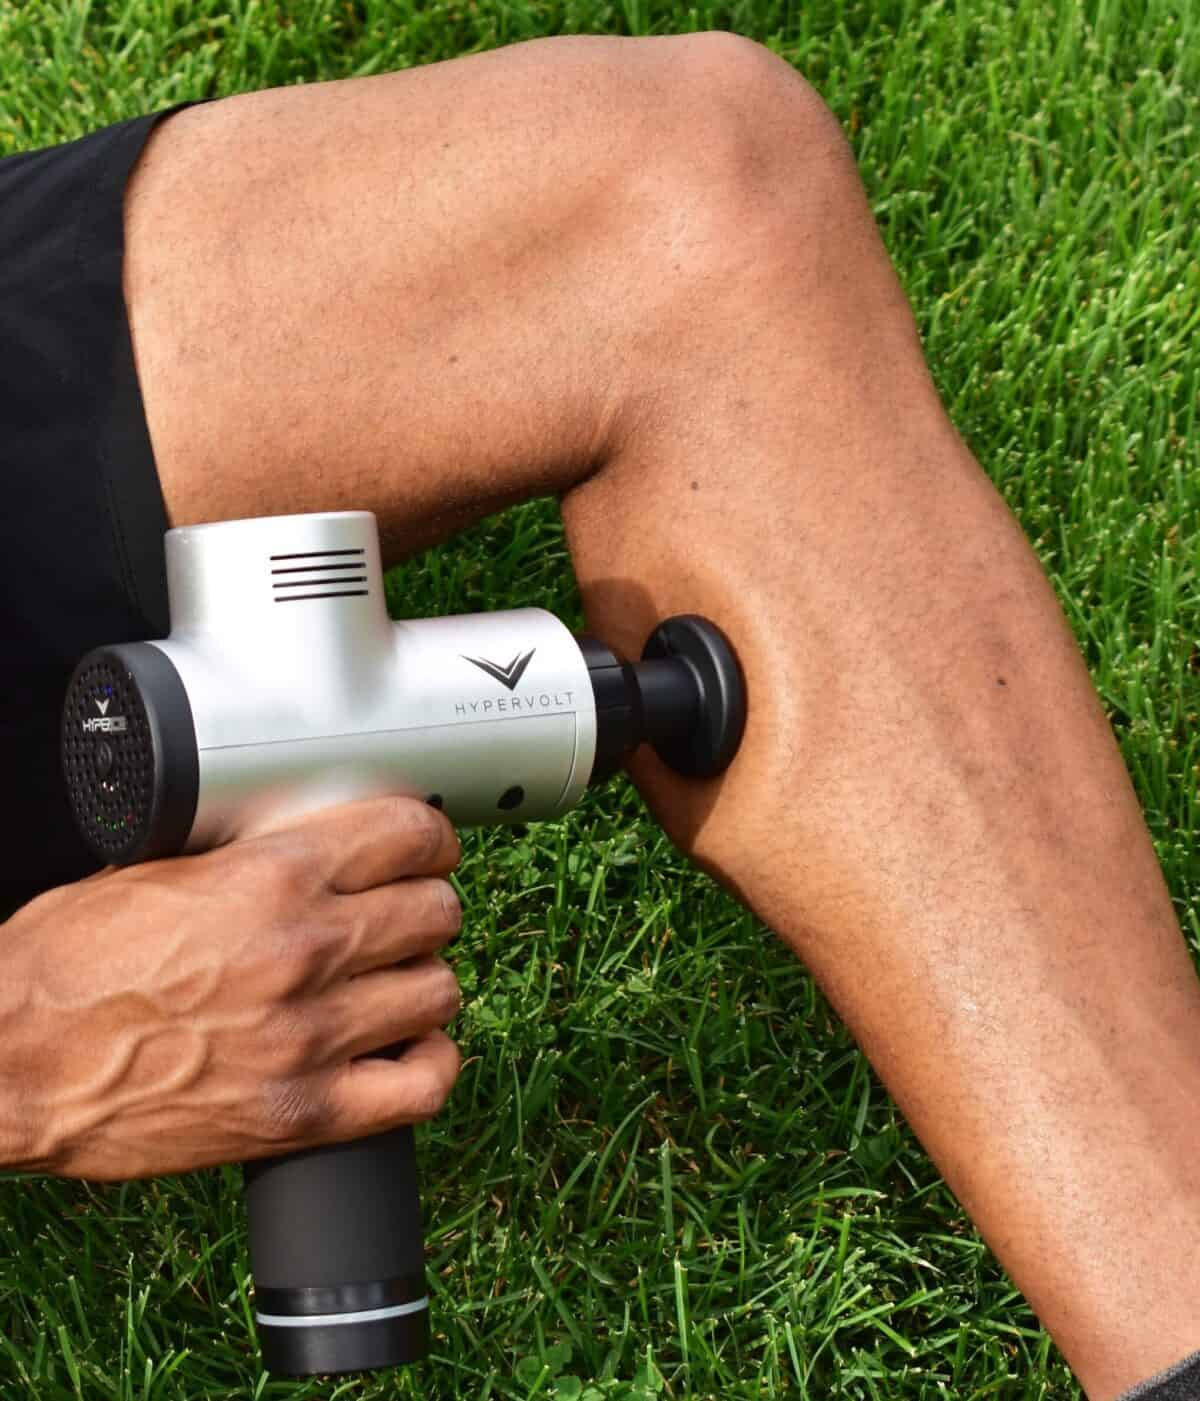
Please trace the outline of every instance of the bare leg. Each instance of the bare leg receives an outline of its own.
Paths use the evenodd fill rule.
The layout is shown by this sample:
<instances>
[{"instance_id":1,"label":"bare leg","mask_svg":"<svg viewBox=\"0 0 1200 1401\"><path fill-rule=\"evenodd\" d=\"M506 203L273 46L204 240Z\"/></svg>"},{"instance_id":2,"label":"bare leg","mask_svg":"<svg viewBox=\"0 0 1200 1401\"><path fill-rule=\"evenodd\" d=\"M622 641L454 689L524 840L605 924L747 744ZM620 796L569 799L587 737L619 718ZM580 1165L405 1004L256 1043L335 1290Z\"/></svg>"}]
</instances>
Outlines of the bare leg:
<instances>
[{"instance_id":1,"label":"bare leg","mask_svg":"<svg viewBox=\"0 0 1200 1401\"><path fill-rule=\"evenodd\" d=\"M699 788L680 784L643 756L634 775L677 840L739 892L807 961L858 1037L930 1152L1095 1399L1107 1397L1200 1346L1194 1299L1200 1294L1200 995L1129 782L1051 591L1019 530L941 411L911 323L835 125L805 85L762 50L725 36L673 40L553 40L385 78L251 95L174 118L155 139L130 193L127 288L149 418L174 522L345 506L375 509L393 553L426 543L507 500L559 492L592 625L616 645L632 649L663 613L707 611L738 641L752 697L746 744L725 779Z\"/></svg>"}]
</instances>

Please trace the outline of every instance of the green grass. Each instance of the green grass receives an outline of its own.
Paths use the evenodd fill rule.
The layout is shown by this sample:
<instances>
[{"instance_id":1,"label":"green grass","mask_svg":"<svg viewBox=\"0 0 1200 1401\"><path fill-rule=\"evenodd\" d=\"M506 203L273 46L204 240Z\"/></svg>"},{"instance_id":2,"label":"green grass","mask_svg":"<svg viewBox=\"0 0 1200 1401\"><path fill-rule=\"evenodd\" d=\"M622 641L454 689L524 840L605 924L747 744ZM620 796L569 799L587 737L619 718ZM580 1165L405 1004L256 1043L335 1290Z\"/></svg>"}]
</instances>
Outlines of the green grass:
<instances>
[{"instance_id":1,"label":"green grass","mask_svg":"<svg viewBox=\"0 0 1200 1401\"><path fill-rule=\"evenodd\" d=\"M36 1180L0 1184L0 1398L562 1397L1063 1398L1078 1395L1063 1363L963 1215L803 969L667 845L629 789L616 782L560 825L468 836L461 874L468 920L454 957L467 994L457 1033L468 1060L450 1110L421 1137L437 1334L434 1361L411 1372L304 1386L265 1378L253 1352L242 1212L235 1170L107 1189ZM1016 512L1058 587L1118 733L1193 948L1200 680L1196 541L1200 538L1200 463L1197 452L1200 12L1189 0L754 1L683 8L642 0L471 0L265 5L255 0L0 0L0 153L52 142L177 99L403 67L539 35L730 28L768 43L814 80L849 131L889 246L916 307L933 369L956 421ZM395 609L415 615L532 602L578 613L557 517L549 503L531 503L392 574Z\"/></svg>"}]
</instances>

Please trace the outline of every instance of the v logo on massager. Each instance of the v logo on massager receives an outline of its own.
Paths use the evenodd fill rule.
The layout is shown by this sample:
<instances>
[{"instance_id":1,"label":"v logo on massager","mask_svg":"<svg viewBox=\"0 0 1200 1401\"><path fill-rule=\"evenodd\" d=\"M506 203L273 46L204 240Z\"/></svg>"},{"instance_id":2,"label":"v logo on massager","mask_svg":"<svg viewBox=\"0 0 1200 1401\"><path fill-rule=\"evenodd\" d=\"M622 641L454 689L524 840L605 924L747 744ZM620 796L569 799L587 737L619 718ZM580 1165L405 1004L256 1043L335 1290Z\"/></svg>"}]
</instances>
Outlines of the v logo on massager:
<instances>
[{"instance_id":1,"label":"v logo on massager","mask_svg":"<svg viewBox=\"0 0 1200 1401\"><path fill-rule=\"evenodd\" d=\"M536 649L531 649L524 654L518 654L505 667L483 658L468 657L463 654L462 659L477 667L511 691L517 686L535 653Z\"/></svg>"},{"instance_id":2,"label":"v logo on massager","mask_svg":"<svg viewBox=\"0 0 1200 1401\"><path fill-rule=\"evenodd\" d=\"M106 715L110 703L110 700L99 701L98 699L94 702L102 715Z\"/></svg>"}]
</instances>

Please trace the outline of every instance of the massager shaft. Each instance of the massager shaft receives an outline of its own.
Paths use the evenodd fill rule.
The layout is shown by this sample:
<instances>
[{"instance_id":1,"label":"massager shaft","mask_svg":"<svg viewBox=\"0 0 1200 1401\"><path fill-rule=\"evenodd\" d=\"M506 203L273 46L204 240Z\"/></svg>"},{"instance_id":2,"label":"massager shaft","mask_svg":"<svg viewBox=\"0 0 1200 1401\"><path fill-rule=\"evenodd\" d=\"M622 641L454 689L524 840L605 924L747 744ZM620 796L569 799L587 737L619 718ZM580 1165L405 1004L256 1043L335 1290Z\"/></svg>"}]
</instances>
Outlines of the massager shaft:
<instances>
[{"instance_id":1,"label":"massager shaft","mask_svg":"<svg viewBox=\"0 0 1200 1401\"><path fill-rule=\"evenodd\" d=\"M638 665L622 662L597 639L583 636L579 642L587 662L596 705L597 739L591 782L607 779L623 758L645 742L656 744L694 726L701 707L701 692L694 671L682 660L649 661Z\"/></svg>"}]
</instances>

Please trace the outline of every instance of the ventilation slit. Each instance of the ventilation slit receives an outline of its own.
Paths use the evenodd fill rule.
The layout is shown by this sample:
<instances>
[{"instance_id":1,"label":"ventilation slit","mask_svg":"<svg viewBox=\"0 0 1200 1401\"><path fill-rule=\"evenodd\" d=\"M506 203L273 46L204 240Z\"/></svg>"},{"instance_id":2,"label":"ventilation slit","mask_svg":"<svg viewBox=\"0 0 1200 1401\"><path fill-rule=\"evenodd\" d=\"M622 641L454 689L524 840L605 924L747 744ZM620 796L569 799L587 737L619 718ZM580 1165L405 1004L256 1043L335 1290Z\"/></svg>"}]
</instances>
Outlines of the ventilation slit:
<instances>
[{"instance_id":1,"label":"ventilation slit","mask_svg":"<svg viewBox=\"0 0 1200 1401\"><path fill-rule=\"evenodd\" d=\"M277 603L329 598L365 597L369 595L369 588L348 588L349 585L366 585L368 581L364 547L335 550L284 553L270 556L273 598ZM310 563L314 560L328 561L323 563ZM309 592L292 592L303 588Z\"/></svg>"}]
</instances>

